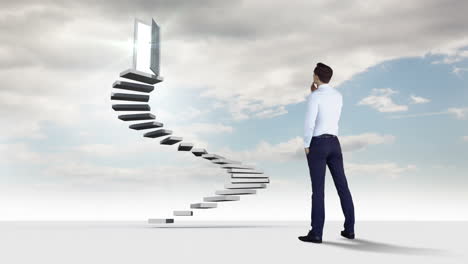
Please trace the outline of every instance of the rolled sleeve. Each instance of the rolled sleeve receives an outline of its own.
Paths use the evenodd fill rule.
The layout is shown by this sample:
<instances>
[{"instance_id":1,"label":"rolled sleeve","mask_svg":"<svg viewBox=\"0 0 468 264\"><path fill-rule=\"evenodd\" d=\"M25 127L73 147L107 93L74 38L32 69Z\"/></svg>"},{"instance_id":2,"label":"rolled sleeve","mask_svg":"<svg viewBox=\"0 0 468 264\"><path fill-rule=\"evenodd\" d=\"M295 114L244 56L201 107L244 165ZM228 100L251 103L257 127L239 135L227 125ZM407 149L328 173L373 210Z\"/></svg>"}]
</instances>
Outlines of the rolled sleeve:
<instances>
[{"instance_id":1,"label":"rolled sleeve","mask_svg":"<svg viewBox=\"0 0 468 264\"><path fill-rule=\"evenodd\" d=\"M304 125L304 148L308 148L310 144L314 132L316 117L317 119L318 109L318 103L315 97L311 94L310 94L307 101L307 108Z\"/></svg>"}]
</instances>

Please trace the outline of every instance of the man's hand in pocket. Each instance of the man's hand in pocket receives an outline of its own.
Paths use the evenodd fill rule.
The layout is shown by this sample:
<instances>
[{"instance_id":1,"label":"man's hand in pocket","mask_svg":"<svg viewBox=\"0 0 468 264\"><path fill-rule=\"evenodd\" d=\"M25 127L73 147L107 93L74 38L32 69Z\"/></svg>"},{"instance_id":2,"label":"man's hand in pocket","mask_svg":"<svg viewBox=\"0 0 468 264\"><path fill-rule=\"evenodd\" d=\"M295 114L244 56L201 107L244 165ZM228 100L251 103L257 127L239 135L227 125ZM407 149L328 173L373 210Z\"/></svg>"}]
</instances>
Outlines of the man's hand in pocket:
<instances>
[{"instance_id":1,"label":"man's hand in pocket","mask_svg":"<svg viewBox=\"0 0 468 264\"><path fill-rule=\"evenodd\" d=\"M307 155L309 152L309 148L305 148L305 154Z\"/></svg>"}]
</instances>

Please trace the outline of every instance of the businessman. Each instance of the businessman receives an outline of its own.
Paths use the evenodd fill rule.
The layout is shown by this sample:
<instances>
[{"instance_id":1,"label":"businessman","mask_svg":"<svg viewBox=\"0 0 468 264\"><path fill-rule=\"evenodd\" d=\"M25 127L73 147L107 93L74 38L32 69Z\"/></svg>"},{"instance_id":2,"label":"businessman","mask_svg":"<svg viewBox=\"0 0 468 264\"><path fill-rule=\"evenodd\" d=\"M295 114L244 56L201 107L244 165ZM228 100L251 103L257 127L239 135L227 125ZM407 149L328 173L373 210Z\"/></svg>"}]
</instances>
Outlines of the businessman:
<instances>
[{"instance_id":1,"label":"businessman","mask_svg":"<svg viewBox=\"0 0 468 264\"><path fill-rule=\"evenodd\" d=\"M340 143L338 137L338 127L342 106L342 96L340 92L328 84L333 74L332 68L322 63L317 63L313 76L314 80L311 86L311 92L307 99L307 108L304 126L304 146L307 159L312 186L312 199L311 228L307 235L298 237L301 241L318 243L322 242L323 227L325 218L324 195L324 186L326 167L327 165L329 169L339 196L342 209L345 219L343 232L341 230L341 235L349 239L354 239L354 207L352 197L348 185L343 166L343 157Z\"/></svg>"}]
</instances>

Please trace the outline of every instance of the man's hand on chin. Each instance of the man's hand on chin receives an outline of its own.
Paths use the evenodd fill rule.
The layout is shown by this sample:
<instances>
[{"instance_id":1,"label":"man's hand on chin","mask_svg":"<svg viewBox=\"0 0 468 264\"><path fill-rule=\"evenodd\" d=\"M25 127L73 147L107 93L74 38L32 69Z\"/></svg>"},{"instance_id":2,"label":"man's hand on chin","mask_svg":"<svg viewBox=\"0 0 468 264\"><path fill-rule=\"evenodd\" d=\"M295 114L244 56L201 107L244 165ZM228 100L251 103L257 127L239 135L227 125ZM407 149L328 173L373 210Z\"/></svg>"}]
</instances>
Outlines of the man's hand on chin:
<instances>
[{"instance_id":1,"label":"man's hand on chin","mask_svg":"<svg viewBox=\"0 0 468 264\"><path fill-rule=\"evenodd\" d=\"M318 89L318 85L314 82L313 82L310 88L311 88L311 92L312 92Z\"/></svg>"},{"instance_id":2,"label":"man's hand on chin","mask_svg":"<svg viewBox=\"0 0 468 264\"><path fill-rule=\"evenodd\" d=\"M305 148L305 150L306 156L309 152L309 148Z\"/></svg>"}]
</instances>

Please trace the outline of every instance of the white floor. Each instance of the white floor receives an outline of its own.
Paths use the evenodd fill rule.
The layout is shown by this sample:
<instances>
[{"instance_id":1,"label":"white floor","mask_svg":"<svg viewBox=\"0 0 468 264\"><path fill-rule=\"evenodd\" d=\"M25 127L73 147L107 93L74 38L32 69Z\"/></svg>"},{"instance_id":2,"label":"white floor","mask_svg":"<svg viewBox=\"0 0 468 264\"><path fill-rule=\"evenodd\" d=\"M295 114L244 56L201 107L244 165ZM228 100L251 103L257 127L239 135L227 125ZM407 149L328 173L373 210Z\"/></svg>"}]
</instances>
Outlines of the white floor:
<instances>
[{"instance_id":1,"label":"white floor","mask_svg":"<svg viewBox=\"0 0 468 264\"><path fill-rule=\"evenodd\" d=\"M306 222L194 222L187 221L170 224L149 225L145 222L0 222L0 263L11 264L19 263L36 264L40 263L81 264L97 263L101 264L136 263L275 263L338 263L334 260L343 260L349 263L468 263L467 242L468 222L357 222L356 227L356 240L348 240L339 236L342 224L338 222L326 222L322 244L306 243L298 240L297 236L306 234L310 225Z\"/></svg>"}]
</instances>

